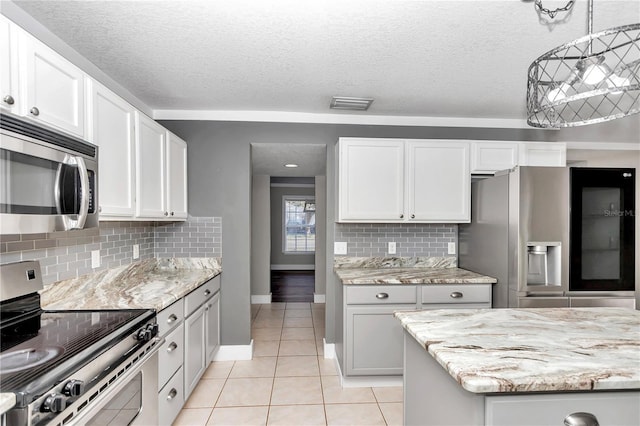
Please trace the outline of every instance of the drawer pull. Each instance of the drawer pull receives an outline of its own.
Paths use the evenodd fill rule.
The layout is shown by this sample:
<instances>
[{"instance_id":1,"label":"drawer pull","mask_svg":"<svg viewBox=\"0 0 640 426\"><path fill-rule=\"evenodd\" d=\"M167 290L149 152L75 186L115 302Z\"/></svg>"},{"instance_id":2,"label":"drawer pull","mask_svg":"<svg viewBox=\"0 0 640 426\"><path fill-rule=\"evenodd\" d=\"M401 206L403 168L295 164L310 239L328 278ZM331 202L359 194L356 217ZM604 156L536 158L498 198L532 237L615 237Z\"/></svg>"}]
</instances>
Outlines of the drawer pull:
<instances>
[{"instance_id":1,"label":"drawer pull","mask_svg":"<svg viewBox=\"0 0 640 426\"><path fill-rule=\"evenodd\" d=\"M564 420L564 426L599 426L599 423L597 419L593 414L585 412L578 412L568 415Z\"/></svg>"},{"instance_id":2,"label":"drawer pull","mask_svg":"<svg viewBox=\"0 0 640 426\"><path fill-rule=\"evenodd\" d=\"M177 349L178 345L174 342L172 342L167 348L167 352L170 353Z\"/></svg>"},{"instance_id":3,"label":"drawer pull","mask_svg":"<svg viewBox=\"0 0 640 426\"><path fill-rule=\"evenodd\" d=\"M209 296L211 293L211 291L207 289L207 290L204 291L204 295L207 296Z\"/></svg>"},{"instance_id":4,"label":"drawer pull","mask_svg":"<svg viewBox=\"0 0 640 426\"><path fill-rule=\"evenodd\" d=\"M452 292L450 295L450 297L456 299L464 297L462 292Z\"/></svg>"},{"instance_id":5,"label":"drawer pull","mask_svg":"<svg viewBox=\"0 0 640 426\"><path fill-rule=\"evenodd\" d=\"M169 401L170 401L177 396L177 390L174 388L172 388L168 394L166 399Z\"/></svg>"},{"instance_id":6,"label":"drawer pull","mask_svg":"<svg viewBox=\"0 0 640 426\"><path fill-rule=\"evenodd\" d=\"M378 293L377 295L376 293L376 298L379 299L387 299L389 297L388 293Z\"/></svg>"},{"instance_id":7,"label":"drawer pull","mask_svg":"<svg viewBox=\"0 0 640 426\"><path fill-rule=\"evenodd\" d=\"M170 324L176 321L177 321L178 317L174 314L172 314L168 317L167 322L169 324Z\"/></svg>"}]
</instances>

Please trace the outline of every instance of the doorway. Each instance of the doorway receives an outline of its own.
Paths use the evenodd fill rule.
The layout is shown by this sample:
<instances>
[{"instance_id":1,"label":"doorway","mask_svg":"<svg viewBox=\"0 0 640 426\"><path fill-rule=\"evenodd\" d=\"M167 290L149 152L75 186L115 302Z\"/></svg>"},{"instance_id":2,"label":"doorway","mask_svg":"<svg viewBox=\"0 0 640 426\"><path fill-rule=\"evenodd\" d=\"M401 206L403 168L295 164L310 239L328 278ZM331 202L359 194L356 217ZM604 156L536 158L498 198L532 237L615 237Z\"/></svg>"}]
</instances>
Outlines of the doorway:
<instances>
[{"instance_id":1,"label":"doorway","mask_svg":"<svg viewBox=\"0 0 640 426\"><path fill-rule=\"evenodd\" d=\"M272 303L288 303L297 302L314 303L315 271L287 271L271 270L271 285Z\"/></svg>"}]
</instances>

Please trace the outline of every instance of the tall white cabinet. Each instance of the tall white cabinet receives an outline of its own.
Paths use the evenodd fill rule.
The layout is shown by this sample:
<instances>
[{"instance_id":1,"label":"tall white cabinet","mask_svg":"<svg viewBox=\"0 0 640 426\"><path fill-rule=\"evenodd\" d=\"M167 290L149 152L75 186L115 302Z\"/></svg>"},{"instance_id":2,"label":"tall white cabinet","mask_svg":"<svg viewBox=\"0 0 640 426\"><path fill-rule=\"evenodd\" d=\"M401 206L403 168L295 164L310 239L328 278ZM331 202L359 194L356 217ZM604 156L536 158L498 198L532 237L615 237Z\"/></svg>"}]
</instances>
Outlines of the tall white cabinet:
<instances>
[{"instance_id":1,"label":"tall white cabinet","mask_svg":"<svg viewBox=\"0 0 640 426\"><path fill-rule=\"evenodd\" d=\"M17 46L17 30L4 16L0 15L0 109L4 111L17 112L19 98L18 91Z\"/></svg>"},{"instance_id":2,"label":"tall white cabinet","mask_svg":"<svg viewBox=\"0 0 640 426\"><path fill-rule=\"evenodd\" d=\"M166 159L166 130L153 120L143 114L136 112L136 192L137 196L136 209L136 217L148 218L165 217L169 215L166 209L166 171L165 167Z\"/></svg>"},{"instance_id":3,"label":"tall white cabinet","mask_svg":"<svg viewBox=\"0 0 640 426\"><path fill-rule=\"evenodd\" d=\"M174 219L183 219L187 218L187 145L185 141L179 138L171 132L167 132L167 163L166 167L167 175L167 209L169 218Z\"/></svg>"}]
</instances>

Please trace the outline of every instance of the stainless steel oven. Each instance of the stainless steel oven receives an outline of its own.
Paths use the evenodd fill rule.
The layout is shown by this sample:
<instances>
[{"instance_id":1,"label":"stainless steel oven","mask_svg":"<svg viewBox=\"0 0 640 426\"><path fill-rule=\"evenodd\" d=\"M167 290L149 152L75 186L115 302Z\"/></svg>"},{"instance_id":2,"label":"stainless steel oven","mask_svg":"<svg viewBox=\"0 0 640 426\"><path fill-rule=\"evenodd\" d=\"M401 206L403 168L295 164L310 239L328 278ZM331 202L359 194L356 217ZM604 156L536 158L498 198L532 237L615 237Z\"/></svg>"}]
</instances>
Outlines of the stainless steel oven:
<instances>
[{"instance_id":1,"label":"stainless steel oven","mask_svg":"<svg viewBox=\"0 0 640 426\"><path fill-rule=\"evenodd\" d=\"M97 147L84 141L60 134L8 114L0 114L0 234L13 234L42 233L65 230L89 228L98 226L98 214L97 207L98 151Z\"/></svg>"}]
</instances>

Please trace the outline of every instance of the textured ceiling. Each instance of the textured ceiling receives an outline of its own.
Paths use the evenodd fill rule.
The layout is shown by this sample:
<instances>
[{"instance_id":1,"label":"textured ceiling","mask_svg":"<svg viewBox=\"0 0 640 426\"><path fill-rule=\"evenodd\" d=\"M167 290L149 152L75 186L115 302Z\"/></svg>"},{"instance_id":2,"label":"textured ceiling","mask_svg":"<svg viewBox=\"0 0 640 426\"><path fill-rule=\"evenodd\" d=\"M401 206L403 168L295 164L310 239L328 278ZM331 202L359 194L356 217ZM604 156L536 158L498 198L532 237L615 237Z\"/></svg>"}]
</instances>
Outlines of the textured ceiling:
<instances>
[{"instance_id":1,"label":"textured ceiling","mask_svg":"<svg viewBox=\"0 0 640 426\"><path fill-rule=\"evenodd\" d=\"M533 59L552 48L587 34L587 0L578 0L571 12L552 21L537 14L532 1L514 0L493 1L475 0L460 1L352 0L329 1L227 0L223 1L15 1L18 5L154 110L283 111L329 113L328 104L333 95L375 97L375 102L366 114L381 115L525 119L526 70ZM640 21L640 1L595 0L594 31ZM567 1L543 0L544 7L552 8L564 5Z\"/></svg>"}]
</instances>

